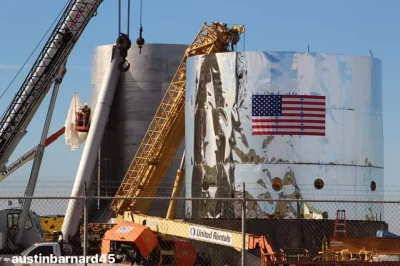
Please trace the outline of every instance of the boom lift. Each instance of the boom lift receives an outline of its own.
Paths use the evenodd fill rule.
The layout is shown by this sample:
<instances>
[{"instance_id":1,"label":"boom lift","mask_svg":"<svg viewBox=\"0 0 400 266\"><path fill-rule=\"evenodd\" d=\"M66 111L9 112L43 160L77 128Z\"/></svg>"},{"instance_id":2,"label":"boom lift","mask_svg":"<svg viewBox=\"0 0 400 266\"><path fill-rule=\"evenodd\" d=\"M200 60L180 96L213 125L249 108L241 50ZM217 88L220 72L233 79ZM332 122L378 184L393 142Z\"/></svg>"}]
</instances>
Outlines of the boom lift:
<instances>
[{"instance_id":1,"label":"boom lift","mask_svg":"<svg viewBox=\"0 0 400 266\"><path fill-rule=\"evenodd\" d=\"M231 46L237 44L239 40L239 35L244 32L244 25L238 25L228 28L227 25L219 22L214 22L210 25L204 24L192 43L187 49L184 56L148 129L116 194L117 199L114 199L111 204L111 208L117 216L122 216L125 211L136 211L144 214L148 211L151 201L149 200L132 200L126 201L117 197L150 197L154 196L184 136L184 109L186 82L186 61L188 57L213 53L230 51Z\"/></svg>"},{"instance_id":2,"label":"boom lift","mask_svg":"<svg viewBox=\"0 0 400 266\"><path fill-rule=\"evenodd\" d=\"M37 110L54 82L59 78L59 74L63 72L69 55L76 44L87 25L93 17L97 15L97 9L104 0L69 0L58 22L19 90L3 114L0 119L0 170L4 170L6 163L21 139L27 132L27 128ZM119 70L124 72L128 71L130 65L126 60L127 52L131 46L128 27L128 34L119 32L119 36L117 40L117 46L123 59L119 66ZM144 42L140 32L140 36L137 40L138 45L142 46ZM121 0L119 0L121 10Z\"/></svg>"},{"instance_id":3,"label":"boom lift","mask_svg":"<svg viewBox=\"0 0 400 266\"><path fill-rule=\"evenodd\" d=\"M123 221L119 222L115 227L106 232L103 238L101 254L118 253L118 249L112 248L124 244L131 247L122 252L133 254L132 258L135 262L142 263L149 263L153 265L212 265L216 264L204 264L203 258L197 256L195 249L191 241L195 240L197 241L226 246L239 250L242 250L242 233L238 232L183 222L148 216L129 212L125 212ZM245 236L245 250L252 251L258 249L261 254L261 265L264 266L271 262L277 262L274 252L266 237L247 234ZM148 241L142 241L147 238Z\"/></svg>"},{"instance_id":4,"label":"boom lift","mask_svg":"<svg viewBox=\"0 0 400 266\"><path fill-rule=\"evenodd\" d=\"M12 153L22 138L27 132L26 130L34 115L56 79L61 67L65 65L68 57L91 18L97 13L97 9L103 0L71 0L66 6L64 11L55 28L46 43L43 49L26 78L21 87L0 119L0 167L4 167Z\"/></svg>"}]
</instances>

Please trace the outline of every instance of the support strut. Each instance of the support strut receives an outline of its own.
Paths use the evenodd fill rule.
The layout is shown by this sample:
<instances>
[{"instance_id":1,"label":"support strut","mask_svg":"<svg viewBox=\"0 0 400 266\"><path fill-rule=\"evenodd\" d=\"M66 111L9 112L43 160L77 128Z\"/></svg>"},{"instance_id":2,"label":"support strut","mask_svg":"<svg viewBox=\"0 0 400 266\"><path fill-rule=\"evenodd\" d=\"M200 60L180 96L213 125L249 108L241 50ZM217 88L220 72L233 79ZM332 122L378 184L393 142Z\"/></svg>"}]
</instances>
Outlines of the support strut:
<instances>
[{"instance_id":1,"label":"support strut","mask_svg":"<svg viewBox=\"0 0 400 266\"><path fill-rule=\"evenodd\" d=\"M35 155L30 177L27 188L25 194L26 198L23 203L23 207L20 215L18 219L18 232L16 236L15 241L18 246L22 244L22 240L23 240L26 222L28 218L32 200L31 198L34 194L35 189L46 145L45 145L51 121L57 97L58 93L59 87L66 72L65 64L59 70L55 79L53 92L51 97L49 106L44 126L42 132L42 136Z\"/></svg>"}]
</instances>

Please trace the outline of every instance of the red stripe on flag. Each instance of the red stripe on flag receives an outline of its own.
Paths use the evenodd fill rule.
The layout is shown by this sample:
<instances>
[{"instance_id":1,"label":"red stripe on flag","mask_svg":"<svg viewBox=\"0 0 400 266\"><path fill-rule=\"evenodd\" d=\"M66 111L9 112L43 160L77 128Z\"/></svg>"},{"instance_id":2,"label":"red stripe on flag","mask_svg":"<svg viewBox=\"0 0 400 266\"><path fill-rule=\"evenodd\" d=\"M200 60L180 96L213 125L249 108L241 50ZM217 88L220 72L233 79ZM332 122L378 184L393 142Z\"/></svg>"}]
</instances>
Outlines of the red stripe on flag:
<instances>
[{"instance_id":1,"label":"red stripe on flag","mask_svg":"<svg viewBox=\"0 0 400 266\"><path fill-rule=\"evenodd\" d=\"M281 125L277 124L279 125L254 125L253 128L268 129L277 129L275 128L282 129L316 129L325 130L325 126L304 126L300 125L294 126Z\"/></svg>"},{"instance_id":2,"label":"red stripe on flag","mask_svg":"<svg viewBox=\"0 0 400 266\"><path fill-rule=\"evenodd\" d=\"M296 98L313 99L325 99L325 96L315 95L281 95L283 99L284 98Z\"/></svg>"},{"instance_id":3,"label":"red stripe on flag","mask_svg":"<svg viewBox=\"0 0 400 266\"><path fill-rule=\"evenodd\" d=\"M311 108L295 107L282 107L281 110L285 110L302 111L325 111L325 108Z\"/></svg>"},{"instance_id":4,"label":"red stripe on flag","mask_svg":"<svg viewBox=\"0 0 400 266\"><path fill-rule=\"evenodd\" d=\"M323 132L265 132L259 131L257 132L253 132L252 136L253 135L303 135L320 136L325 136L325 133Z\"/></svg>"},{"instance_id":5,"label":"red stripe on flag","mask_svg":"<svg viewBox=\"0 0 400 266\"><path fill-rule=\"evenodd\" d=\"M305 117L321 117L321 118L325 117L325 114L311 114L305 113L307 114L297 113L282 113L281 117L288 116Z\"/></svg>"},{"instance_id":6,"label":"red stripe on flag","mask_svg":"<svg viewBox=\"0 0 400 266\"><path fill-rule=\"evenodd\" d=\"M282 105L285 104L297 104L301 106L302 105L320 105L324 106L325 104L324 102L320 102L304 101L288 101L282 100Z\"/></svg>"},{"instance_id":7,"label":"red stripe on flag","mask_svg":"<svg viewBox=\"0 0 400 266\"><path fill-rule=\"evenodd\" d=\"M299 119L281 119L277 118L279 119L253 119L252 122L261 123L283 123L287 122L292 123L325 123L325 121L323 120L311 120L303 119L305 120Z\"/></svg>"}]
</instances>

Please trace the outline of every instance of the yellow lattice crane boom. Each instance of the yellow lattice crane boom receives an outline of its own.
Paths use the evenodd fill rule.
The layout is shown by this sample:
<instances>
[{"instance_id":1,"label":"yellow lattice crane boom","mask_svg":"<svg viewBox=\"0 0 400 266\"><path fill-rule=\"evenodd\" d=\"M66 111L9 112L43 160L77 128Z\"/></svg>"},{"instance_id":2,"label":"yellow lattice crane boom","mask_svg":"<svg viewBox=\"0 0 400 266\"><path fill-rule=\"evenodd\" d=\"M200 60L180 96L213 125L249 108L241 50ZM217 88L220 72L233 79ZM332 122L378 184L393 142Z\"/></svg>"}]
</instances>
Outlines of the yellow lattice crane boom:
<instances>
[{"instance_id":1,"label":"yellow lattice crane boom","mask_svg":"<svg viewBox=\"0 0 400 266\"><path fill-rule=\"evenodd\" d=\"M186 61L190 56L203 55L214 53L230 51L231 45L235 45L239 40L239 35L244 32L244 26L240 25L229 28L226 24L218 22L214 22L210 25L204 24L191 45L187 49L182 60L150 125L121 184L111 205L112 210L118 215L123 215L125 211L135 211L146 214L150 206L151 200L143 200L137 201L118 199L118 197L151 197L155 195L161 182L167 171L185 134L184 117L184 110L186 83Z\"/></svg>"}]
</instances>

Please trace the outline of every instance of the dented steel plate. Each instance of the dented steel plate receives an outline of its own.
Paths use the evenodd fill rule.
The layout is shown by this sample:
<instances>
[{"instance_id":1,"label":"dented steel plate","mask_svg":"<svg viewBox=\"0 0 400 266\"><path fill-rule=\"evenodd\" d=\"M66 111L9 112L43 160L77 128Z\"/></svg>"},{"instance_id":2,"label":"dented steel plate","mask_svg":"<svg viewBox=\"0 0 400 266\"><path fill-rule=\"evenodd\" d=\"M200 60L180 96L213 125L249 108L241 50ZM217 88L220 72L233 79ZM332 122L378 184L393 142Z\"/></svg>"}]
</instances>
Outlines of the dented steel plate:
<instances>
[{"instance_id":1,"label":"dented steel plate","mask_svg":"<svg viewBox=\"0 0 400 266\"><path fill-rule=\"evenodd\" d=\"M246 193L253 198L276 198L335 199L383 199L383 141L381 60L365 56L348 56L332 54L284 52L233 52L192 57L187 61L187 82L185 112L186 118L186 196L191 197L237 197L242 183L246 182ZM292 136L270 135L260 136L252 134L252 96L256 94L283 94L322 95L326 97L325 136ZM217 217L222 215L236 217L241 214L232 203L217 203L203 202L193 202L188 205L188 215L196 217ZM297 207L290 203L283 206L267 203L253 207L253 216L261 218L273 215L283 217L297 217ZM336 209L328 210L320 204L301 205L302 214L309 213L311 209L313 215L327 211L330 216L335 215ZM367 204L361 211L353 212L355 216L364 219L371 214ZM316 189L314 183L316 179L320 179L324 182L322 189ZM381 210L373 207L372 216L380 215ZM371 191L371 181L375 181L376 189ZM272 184L274 180L281 185L273 188Z\"/></svg>"}]
</instances>

